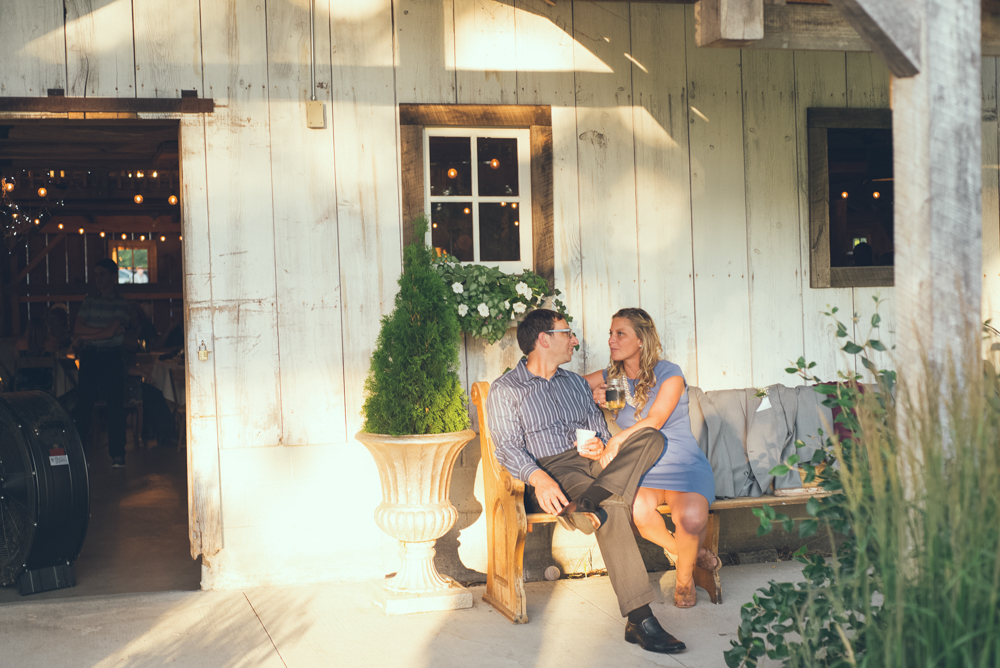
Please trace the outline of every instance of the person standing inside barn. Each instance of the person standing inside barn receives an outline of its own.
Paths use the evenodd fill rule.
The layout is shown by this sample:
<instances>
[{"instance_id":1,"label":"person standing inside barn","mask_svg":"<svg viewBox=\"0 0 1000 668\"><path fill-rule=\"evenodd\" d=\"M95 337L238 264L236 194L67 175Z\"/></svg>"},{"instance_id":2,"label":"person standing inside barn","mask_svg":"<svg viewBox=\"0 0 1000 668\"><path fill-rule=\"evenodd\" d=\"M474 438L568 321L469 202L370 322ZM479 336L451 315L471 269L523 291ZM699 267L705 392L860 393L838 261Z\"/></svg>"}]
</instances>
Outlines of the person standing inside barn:
<instances>
[{"instance_id":1,"label":"person standing inside barn","mask_svg":"<svg viewBox=\"0 0 1000 668\"><path fill-rule=\"evenodd\" d=\"M124 468L126 435L125 427L123 345L125 331L130 321L128 304L118 289L118 266L113 260L106 258L96 263L93 273L94 290L84 300L77 317L74 329L74 347L78 352L80 360L76 422L81 438L86 439L90 433L95 398L98 394L107 402L108 448L113 468Z\"/></svg>"}]
</instances>

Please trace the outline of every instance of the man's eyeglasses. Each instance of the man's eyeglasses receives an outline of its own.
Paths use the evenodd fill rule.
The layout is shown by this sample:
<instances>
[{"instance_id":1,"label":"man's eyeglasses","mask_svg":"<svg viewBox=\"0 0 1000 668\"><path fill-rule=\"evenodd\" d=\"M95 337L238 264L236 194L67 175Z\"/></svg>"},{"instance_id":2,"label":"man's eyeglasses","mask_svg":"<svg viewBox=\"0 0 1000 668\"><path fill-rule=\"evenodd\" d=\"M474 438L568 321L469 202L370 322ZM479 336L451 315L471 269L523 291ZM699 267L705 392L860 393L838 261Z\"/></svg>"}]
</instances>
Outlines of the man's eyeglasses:
<instances>
[{"instance_id":1,"label":"man's eyeglasses","mask_svg":"<svg viewBox=\"0 0 1000 668\"><path fill-rule=\"evenodd\" d=\"M571 339L575 336L571 328L562 328L560 329L556 329L546 330L545 333L567 333Z\"/></svg>"}]
</instances>

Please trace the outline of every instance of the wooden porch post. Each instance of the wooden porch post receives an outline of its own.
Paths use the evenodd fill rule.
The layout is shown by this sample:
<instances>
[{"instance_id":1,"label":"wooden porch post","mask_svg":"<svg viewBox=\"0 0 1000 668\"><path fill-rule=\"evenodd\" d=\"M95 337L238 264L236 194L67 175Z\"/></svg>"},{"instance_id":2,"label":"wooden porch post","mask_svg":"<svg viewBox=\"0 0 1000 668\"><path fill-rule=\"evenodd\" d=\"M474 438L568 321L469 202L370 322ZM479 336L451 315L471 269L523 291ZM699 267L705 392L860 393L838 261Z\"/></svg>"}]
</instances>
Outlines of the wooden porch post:
<instances>
[{"instance_id":1,"label":"wooden porch post","mask_svg":"<svg viewBox=\"0 0 1000 668\"><path fill-rule=\"evenodd\" d=\"M897 369L910 376L909 386L914 389L925 353L932 364L931 380L944 393L949 356L960 362L962 344L971 332L978 335L982 287L981 120L981 87L980 0L912 0L919 28L919 73L909 78L892 77L895 208L895 273L897 324Z\"/></svg>"}]
</instances>

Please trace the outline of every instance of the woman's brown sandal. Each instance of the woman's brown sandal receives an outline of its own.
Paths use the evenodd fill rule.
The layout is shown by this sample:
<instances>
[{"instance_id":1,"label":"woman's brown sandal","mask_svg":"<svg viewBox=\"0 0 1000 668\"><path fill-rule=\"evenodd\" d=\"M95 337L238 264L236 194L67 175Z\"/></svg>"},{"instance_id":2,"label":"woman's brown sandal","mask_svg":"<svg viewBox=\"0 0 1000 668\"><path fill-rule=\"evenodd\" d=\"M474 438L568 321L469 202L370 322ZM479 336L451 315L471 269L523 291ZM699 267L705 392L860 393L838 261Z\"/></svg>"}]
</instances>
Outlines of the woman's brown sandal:
<instances>
[{"instance_id":1,"label":"woman's brown sandal","mask_svg":"<svg viewBox=\"0 0 1000 668\"><path fill-rule=\"evenodd\" d=\"M718 572L722 567L722 562L720 557L716 554L706 550L705 555L697 557L696 562L697 567L709 572Z\"/></svg>"},{"instance_id":2,"label":"woman's brown sandal","mask_svg":"<svg viewBox=\"0 0 1000 668\"><path fill-rule=\"evenodd\" d=\"M690 608L695 606L697 602L697 592L695 583L692 580L687 586L683 586L678 583L675 588L674 597L674 603L677 608Z\"/></svg>"}]
</instances>

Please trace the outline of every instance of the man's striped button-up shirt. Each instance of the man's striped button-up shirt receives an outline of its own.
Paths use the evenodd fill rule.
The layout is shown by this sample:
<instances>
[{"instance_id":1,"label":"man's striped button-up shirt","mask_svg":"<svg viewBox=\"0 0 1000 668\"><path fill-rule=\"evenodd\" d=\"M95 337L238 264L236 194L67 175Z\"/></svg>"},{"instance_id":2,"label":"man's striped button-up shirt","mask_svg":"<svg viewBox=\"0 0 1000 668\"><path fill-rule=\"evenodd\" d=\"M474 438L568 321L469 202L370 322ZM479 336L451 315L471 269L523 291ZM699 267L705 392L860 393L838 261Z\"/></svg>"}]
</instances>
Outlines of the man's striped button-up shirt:
<instances>
[{"instance_id":1,"label":"man's striped button-up shirt","mask_svg":"<svg viewBox=\"0 0 1000 668\"><path fill-rule=\"evenodd\" d=\"M550 380L535 375L527 369L526 363L523 358L517 366L492 384L488 397L489 426L496 448L497 459L512 475L525 482L539 467L537 459L558 454L574 447L575 429L589 429L597 432L602 441L607 442L610 436L603 414L593 400L591 391L586 380L577 374L559 368Z\"/></svg>"}]
</instances>

